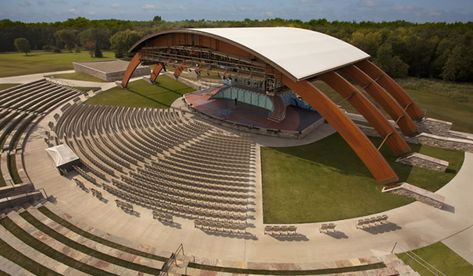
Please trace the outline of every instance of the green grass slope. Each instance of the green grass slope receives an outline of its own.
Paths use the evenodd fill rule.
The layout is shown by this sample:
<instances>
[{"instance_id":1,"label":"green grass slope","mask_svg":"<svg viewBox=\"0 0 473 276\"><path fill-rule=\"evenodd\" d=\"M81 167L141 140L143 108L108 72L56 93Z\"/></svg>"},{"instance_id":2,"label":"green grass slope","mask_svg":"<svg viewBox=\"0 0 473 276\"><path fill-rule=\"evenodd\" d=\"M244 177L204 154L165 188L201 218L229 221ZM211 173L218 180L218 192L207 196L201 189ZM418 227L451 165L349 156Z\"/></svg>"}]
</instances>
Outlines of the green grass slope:
<instances>
[{"instance_id":1,"label":"green grass slope","mask_svg":"<svg viewBox=\"0 0 473 276\"><path fill-rule=\"evenodd\" d=\"M21 53L0 53L0 77L14 76L21 75L47 72L67 70L73 69L72 62L97 61L115 59L113 52L107 51L103 51L104 58L92 58L86 50L79 53L71 53L67 52L63 53L55 53L40 51L34 51L26 56Z\"/></svg>"},{"instance_id":2,"label":"green grass slope","mask_svg":"<svg viewBox=\"0 0 473 276\"><path fill-rule=\"evenodd\" d=\"M406 198L381 192L381 185L376 183L366 168L347 144L337 133L319 141L308 145L284 148L263 148L262 155L263 193L264 219L265 223L301 223L336 220L366 215L380 212L404 205L412 201ZM429 190L435 191L450 181L460 168L463 161L463 152L440 149L427 146L411 145L414 151L441 158L450 162L449 170L445 173L438 172L412 167L396 163L394 156L390 155L386 148L381 149L383 154L399 176L401 180ZM380 143L381 139L372 139L376 146Z\"/></svg>"},{"instance_id":3,"label":"green grass slope","mask_svg":"<svg viewBox=\"0 0 473 276\"><path fill-rule=\"evenodd\" d=\"M168 107L177 99L186 93L193 91L193 89L167 76L161 76L157 78L157 83L153 85L143 80L141 80L130 82L127 89L116 87L103 92L93 97L85 102L89 104L106 105L122 106L145 107L164 108Z\"/></svg>"},{"instance_id":4,"label":"green grass slope","mask_svg":"<svg viewBox=\"0 0 473 276\"><path fill-rule=\"evenodd\" d=\"M410 252L420 257L438 270L446 275L452 275L473 276L473 266L460 256L441 242L439 242ZM426 276L434 275L427 269L405 253L399 254L398 255L403 261L421 275Z\"/></svg>"}]
</instances>

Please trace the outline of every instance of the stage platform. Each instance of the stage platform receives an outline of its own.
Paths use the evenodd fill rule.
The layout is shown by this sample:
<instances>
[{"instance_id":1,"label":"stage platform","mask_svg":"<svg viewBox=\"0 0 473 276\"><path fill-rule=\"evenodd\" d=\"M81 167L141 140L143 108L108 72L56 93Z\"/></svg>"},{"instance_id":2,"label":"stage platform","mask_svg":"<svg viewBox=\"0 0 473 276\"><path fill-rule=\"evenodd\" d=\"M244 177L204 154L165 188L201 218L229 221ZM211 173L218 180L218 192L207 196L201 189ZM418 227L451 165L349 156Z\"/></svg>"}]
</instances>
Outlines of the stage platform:
<instances>
[{"instance_id":1,"label":"stage platform","mask_svg":"<svg viewBox=\"0 0 473 276\"><path fill-rule=\"evenodd\" d=\"M234 100L224 99L213 99L212 96L219 92L220 88L212 88L210 89L202 90L191 93L185 94L185 100L191 108L212 118L241 126L245 126L251 129L267 129L284 132L301 132L318 122L323 118L316 112L292 106L287 106L285 119L279 122L268 120L269 110L256 106L240 102L236 104Z\"/></svg>"}]
</instances>

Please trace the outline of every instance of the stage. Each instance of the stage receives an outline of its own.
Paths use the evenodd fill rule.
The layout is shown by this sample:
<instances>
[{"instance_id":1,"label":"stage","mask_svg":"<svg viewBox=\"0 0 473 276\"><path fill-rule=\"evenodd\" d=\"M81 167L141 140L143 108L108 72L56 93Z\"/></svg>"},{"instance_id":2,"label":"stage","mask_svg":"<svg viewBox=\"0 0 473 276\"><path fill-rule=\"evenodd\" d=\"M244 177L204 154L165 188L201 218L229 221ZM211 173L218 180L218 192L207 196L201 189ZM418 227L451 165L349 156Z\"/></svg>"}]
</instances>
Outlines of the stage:
<instances>
[{"instance_id":1,"label":"stage","mask_svg":"<svg viewBox=\"0 0 473 276\"><path fill-rule=\"evenodd\" d=\"M292 106L287 106L285 118L279 122L268 119L270 111L264 108L228 99L215 99L211 97L219 92L221 88L212 88L210 89L202 90L191 93L185 94L185 100L191 108L212 118L238 125L254 129L269 129L284 132L284 131L293 132L300 132L322 119L317 112Z\"/></svg>"}]
</instances>

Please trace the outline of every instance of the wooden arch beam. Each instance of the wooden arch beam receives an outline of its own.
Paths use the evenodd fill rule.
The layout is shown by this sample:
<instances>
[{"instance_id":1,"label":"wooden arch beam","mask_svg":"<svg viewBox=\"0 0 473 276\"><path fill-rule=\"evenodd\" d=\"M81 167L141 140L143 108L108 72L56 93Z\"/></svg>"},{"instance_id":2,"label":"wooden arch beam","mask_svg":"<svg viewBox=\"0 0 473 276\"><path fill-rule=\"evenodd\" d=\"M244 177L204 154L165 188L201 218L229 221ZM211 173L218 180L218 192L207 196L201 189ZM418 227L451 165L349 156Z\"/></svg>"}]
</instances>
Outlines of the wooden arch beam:
<instances>
[{"instance_id":1,"label":"wooden arch beam","mask_svg":"<svg viewBox=\"0 0 473 276\"><path fill-rule=\"evenodd\" d=\"M403 133L408 136L415 136L418 132L416 124L406 112L392 96L381 86L363 71L354 65L350 65L339 70L347 76L366 91L389 115L397 124Z\"/></svg>"},{"instance_id":2,"label":"wooden arch beam","mask_svg":"<svg viewBox=\"0 0 473 276\"><path fill-rule=\"evenodd\" d=\"M137 52L132 58L129 63L125 72L122 79L121 86L125 88L128 86L129 81L132 76L134 72L141 62L141 56L140 52Z\"/></svg>"},{"instance_id":3,"label":"wooden arch beam","mask_svg":"<svg viewBox=\"0 0 473 276\"><path fill-rule=\"evenodd\" d=\"M153 70L150 76L150 80L153 84L154 83L159 75L163 68L163 64L161 63L157 63L153 69Z\"/></svg>"},{"instance_id":4,"label":"wooden arch beam","mask_svg":"<svg viewBox=\"0 0 473 276\"><path fill-rule=\"evenodd\" d=\"M311 83L305 80L296 82L284 75L282 77L283 83L300 96L323 116L331 126L335 128L338 132L350 146L365 165L378 183L386 184L396 182L399 178L389 164L366 136L342 110L322 92Z\"/></svg>"},{"instance_id":5,"label":"wooden arch beam","mask_svg":"<svg viewBox=\"0 0 473 276\"><path fill-rule=\"evenodd\" d=\"M390 93L393 98L396 99L403 109L407 110L406 111L413 120L420 120L426 115L423 111L412 99L405 91L402 87L380 68L368 60L364 60L354 64L363 71L378 83Z\"/></svg>"},{"instance_id":6,"label":"wooden arch beam","mask_svg":"<svg viewBox=\"0 0 473 276\"><path fill-rule=\"evenodd\" d=\"M411 151L410 147L404 139L396 130L385 118L378 108L360 91L336 72L332 71L316 77L325 82L331 87L353 106L375 129L381 137L385 139L385 143L393 154L400 155L407 153Z\"/></svg>"}]
</instances>

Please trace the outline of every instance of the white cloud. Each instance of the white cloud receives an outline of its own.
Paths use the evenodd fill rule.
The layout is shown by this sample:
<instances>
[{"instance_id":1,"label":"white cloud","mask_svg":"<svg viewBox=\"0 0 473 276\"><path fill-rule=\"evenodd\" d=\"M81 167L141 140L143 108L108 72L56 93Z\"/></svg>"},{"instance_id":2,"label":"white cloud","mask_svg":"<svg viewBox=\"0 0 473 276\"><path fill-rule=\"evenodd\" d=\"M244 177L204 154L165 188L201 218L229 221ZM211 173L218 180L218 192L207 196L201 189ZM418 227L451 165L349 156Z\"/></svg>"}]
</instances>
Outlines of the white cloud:
<instances>
[{"instance_id":1,"label":"white cloud","mask_svg":"<svg viewBox=\"0 0 473 276\"><path fill-rule=\"evenodd\" d=\"M143 7L143 9L147 10L148 11L154 11L158 10L158 5L149 3L147 5L146 3Z\"/></svg>"},{"instance_id":2,"label":"white cloud","mask_svg":"<svg viewBox=\"0 0 473 276\"><path fill-rule=\"evenodd\" d=\"M360 6L365 7L372 8L370 7L375 7L378 3L378 1L376 0L360 0Z\"/></svg>"}]
</instances>

